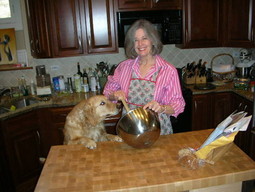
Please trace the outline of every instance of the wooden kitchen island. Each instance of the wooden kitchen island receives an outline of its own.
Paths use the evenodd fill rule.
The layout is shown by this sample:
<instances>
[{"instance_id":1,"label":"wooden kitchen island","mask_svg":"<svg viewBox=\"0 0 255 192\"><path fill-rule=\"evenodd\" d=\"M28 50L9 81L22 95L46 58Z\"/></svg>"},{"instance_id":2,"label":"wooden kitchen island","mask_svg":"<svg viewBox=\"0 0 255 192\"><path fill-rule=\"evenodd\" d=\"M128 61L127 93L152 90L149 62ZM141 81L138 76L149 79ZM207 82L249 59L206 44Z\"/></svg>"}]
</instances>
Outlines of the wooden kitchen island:
<instances>
[{"instance_id":1,"label":"wooden kitchen island","mask_svg":"<svg viewBox=\"0 0 255 192\"><path fill-rule=\"evenodd\" d=\"M178 151L183 148L188 147L197 148L203 143L212 130L197 131L181 133L165 136L160 136L159 140L150 148L144 149L134 149L124 143L108 142L104 142L98 143L97 149L93 150L88 149L80 145L72 146L53 146L50 151L35 190L37 192L68 192L101 191L149 191L153 192L202 191L221 191L228 192L240 191L242 181L251 180L255 179L255 162L250 158L234 144L224 156L213 165L208 164L196 170L190 170L181 166L178 161Z\"/></svg>"}]
</instances>

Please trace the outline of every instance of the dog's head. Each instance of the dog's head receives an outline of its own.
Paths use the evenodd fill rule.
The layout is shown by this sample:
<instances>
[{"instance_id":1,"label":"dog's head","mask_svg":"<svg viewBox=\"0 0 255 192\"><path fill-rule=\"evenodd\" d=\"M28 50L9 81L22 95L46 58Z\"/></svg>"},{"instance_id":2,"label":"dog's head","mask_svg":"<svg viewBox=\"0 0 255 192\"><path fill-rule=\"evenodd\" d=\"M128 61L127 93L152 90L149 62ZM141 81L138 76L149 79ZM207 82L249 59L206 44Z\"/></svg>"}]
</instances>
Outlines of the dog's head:
<instances>
[{"instance_id":1,"label":"dog's head","mask_svg":"<svg viewBox=\"0 0 255 192\"><path fill-rule=\"evenodd\" d=\"M86 117L90 117L94 119L96 119L100 121L104 120L107 116L112 116L118 114L119 110L119 108L116 104L111 102L106 96L102 95L95 95L97 96L93 96L86 100L85 99L84 106L84 110Z\"/></svg>"}]
</instances>

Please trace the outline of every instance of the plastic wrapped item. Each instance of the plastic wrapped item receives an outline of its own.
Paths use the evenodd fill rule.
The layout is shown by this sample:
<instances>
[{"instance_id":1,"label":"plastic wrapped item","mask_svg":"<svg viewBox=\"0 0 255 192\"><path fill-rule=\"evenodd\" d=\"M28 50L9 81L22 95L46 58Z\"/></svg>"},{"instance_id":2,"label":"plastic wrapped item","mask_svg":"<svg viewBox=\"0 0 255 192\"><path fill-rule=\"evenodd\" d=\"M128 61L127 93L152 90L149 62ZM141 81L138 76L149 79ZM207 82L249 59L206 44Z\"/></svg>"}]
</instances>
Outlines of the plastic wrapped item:
<instances>
[{"instance_id":1,"label":"plastic wrapped item","mask_svg":"<svg viewBox=\"0 0 255 192\"><path fill-rule=\"evenodd\" d=\"M184 148L180 150L179 150L178 154L179 156L178 160L181 165L186 168L191 169L199 169L197 168L202 167L206 164L204 163L214 164L214 162L212 161L196 158L198 157L195 154L195 150L191 148Z\"/></svg>"}]
</instances>

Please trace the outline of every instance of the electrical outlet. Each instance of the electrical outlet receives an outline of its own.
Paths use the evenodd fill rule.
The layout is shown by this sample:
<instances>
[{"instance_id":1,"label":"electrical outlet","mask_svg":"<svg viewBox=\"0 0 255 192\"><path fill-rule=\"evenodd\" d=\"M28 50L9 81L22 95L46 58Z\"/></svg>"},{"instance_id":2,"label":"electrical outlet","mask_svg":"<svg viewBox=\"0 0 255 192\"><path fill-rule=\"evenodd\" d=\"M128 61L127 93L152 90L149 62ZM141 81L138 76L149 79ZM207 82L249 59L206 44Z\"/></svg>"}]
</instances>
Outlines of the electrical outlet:
<instances>
[{"instance_id":1,"label":"electrical outlet","mask_svg":"<svg viewBox=\"0 0 255 192\"><path fill-rule=\"evenodd\" d=\"M240 55L239 51L234 51L233 53L233 57L239 57Z\"/></svg>"},{"instance_id":2,"label":"electrical outlet","mask_svg":"<svg viewBox=\"0 0 255 192\"><path fill-rule=\"evenodd\" d=\"M59 65L52 65L51 67L51 71L55 71L59 70L60 66L59 68Z\"/></svg>"}]
</instances>

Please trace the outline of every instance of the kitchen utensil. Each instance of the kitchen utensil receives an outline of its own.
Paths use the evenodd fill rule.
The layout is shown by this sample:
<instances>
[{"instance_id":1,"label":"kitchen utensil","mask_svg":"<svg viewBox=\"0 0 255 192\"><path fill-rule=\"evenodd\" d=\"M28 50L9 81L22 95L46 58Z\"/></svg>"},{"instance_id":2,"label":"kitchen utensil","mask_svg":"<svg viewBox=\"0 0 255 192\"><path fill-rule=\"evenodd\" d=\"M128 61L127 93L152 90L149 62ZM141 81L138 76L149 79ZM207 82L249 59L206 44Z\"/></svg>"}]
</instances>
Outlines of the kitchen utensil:
<instances>
[{"instance_id":1,"label":"kitchen utensil","mask_svg":"<svg viewBox=\"0 0 255 192\"><path fill-rule=\"evenodd\" d=\"M237 64L236 69L236 76L239 78L249 78L250 76L250 72L252 67L255 63L255 61L253 60L250 61L245 63L241 63L243 62Z\"/></svg>"},{"instance_id":2,"label":"kitchen utensil","mask_svg":"<svg viewBox=\"0 0 255 192\"><path fill-rule=\"evenodd\" d=\"M141 107L133 110L130 110L128 106L124 100L122 100L122 102L127 112L118 122L117 127L117 133L123 140L126 144L135 148L147 148L151 146L156 142L160 135L160 125L158 117L156 113L150 110L146 110Z\"/></svg>"}]
</instances>

